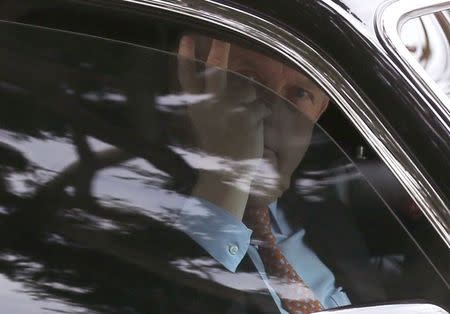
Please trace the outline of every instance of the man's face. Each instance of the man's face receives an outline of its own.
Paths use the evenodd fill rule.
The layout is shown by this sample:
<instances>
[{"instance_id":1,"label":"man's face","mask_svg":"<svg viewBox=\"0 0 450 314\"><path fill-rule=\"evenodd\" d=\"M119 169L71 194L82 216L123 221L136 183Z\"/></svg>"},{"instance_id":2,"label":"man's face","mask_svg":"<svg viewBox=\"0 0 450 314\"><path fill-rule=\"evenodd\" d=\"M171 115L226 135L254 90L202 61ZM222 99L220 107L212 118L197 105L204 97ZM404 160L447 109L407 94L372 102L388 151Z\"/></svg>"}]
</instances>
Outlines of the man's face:
<instances>
[{"instance_id":1,"label":"man's face","mask_svg":"<svg viewBox=\"0 0 450 314\"><path fill-rule=\"evenodd\" d=\"M308 146L314 124L327 107L329 100L325 93L306 76L291 68L271 58L232 44L229 57L228 69L254 79L274 92L274 94L268 93L264 97L271 113L264 121L264 147L263 162L258 176L254 181L247 206L264 206L276 200L289 186L292 173L299 164Z\"/></svg>"}]
</instances>

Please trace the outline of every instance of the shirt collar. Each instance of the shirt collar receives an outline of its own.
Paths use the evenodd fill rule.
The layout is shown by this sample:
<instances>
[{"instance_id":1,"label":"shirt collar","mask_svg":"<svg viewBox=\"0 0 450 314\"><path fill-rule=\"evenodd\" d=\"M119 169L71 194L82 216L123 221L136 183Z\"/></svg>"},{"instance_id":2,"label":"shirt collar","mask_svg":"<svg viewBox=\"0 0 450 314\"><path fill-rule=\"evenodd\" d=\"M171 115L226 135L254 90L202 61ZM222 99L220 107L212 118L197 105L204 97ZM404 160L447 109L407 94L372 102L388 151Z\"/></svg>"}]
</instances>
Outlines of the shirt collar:
<instances>
[{"instance_id":1,"label":"shirt collar","mask_svg":"<svg viewBox=\"0 0 450 314\"><path fill-rule=\"evenodd\" d=\"M178 227L194 240L218 262L231 272L235 272L237 267L240 263L247 252L250 242L250 238L252 230L248 229L244 224L229 212L205 200L192 197L186 201L179 214L178 218L179 220Z\"/></svg>"},{"instance_id":2,"label":"shirt collar","mask_svg":"<svg viewBox=\"0 0 450 314\"><path fill-rule=\"evenodd\" d=\"M268 205L269 211L271 212L272 216L273 217L277 217L277 201L274 201L274 202Z\"/></svg>"}]
</instances>

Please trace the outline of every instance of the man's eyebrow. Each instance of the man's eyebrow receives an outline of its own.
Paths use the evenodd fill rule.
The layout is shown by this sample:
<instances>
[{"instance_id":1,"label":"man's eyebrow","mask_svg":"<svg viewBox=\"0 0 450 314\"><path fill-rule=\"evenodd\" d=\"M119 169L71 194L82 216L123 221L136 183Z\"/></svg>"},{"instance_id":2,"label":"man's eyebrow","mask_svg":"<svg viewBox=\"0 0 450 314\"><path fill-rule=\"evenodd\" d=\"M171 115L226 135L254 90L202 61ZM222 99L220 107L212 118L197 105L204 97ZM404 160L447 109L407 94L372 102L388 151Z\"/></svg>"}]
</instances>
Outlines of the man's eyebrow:
<instances>
[{"instance_id":1,"label":"man's eyebrow","mask_svg":"<svg viewBox=\"0 0 450 314\"><path fill-rule=\"evenodd\" d=\"M307 89L312 91L317 92L324 93L320 87L312 80L301 72L297 71L297 77L295 81L296 84L305 86Z\"/></svg>"},{"instance_id":2,"label":"man's eyebrow","mask_svg":"<svg viewBox=\"0 0 450 314\"><path fill-rule=\"evenodd\" d=\"M253 68L257 68L259 67L257 63L255 62L253 58L251 58L243 53L235 56L237 58L233 58L233 60L230 59L231 62L235 65L244 65Z\"/></svg>"},{"instance_id":3,"label":"man's eyebrow","mask_svg":"<svg viewBox=\"0 0 450 314\"><path fill-rule=\"evenodd\" d=\"M303 87L309 92L310 92L314 102L319 101L327 96L326 94L319 85L318 85L308 77L302 73L297 70L297 77L295 81L295 87L299 88Z\"/></svg>"}]
</instances>

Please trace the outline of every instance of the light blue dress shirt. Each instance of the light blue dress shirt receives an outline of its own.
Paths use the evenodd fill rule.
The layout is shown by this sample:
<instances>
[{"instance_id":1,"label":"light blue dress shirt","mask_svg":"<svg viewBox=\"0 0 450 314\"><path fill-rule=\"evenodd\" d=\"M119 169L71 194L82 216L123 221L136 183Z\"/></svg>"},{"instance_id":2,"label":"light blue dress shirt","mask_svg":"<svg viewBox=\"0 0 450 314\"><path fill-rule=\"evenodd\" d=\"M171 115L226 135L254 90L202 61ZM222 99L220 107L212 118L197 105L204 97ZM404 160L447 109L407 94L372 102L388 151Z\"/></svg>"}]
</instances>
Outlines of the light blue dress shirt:
<instances>
[{"instance_id":1,"label":"light blue dress shirt","mask_svg":"<svg viewBox=\"0 0 450 314\"><path fill-rule=\"evenodd\" d=\"M207 201L190 197L181 210L179 228L192 238L229 271L235 272L246 253L251 258L266 285L269 292L273 298L281 313L287 313L281 306L281 301L269 282L265 272L264 265L258 253L257 248L250 243L250 238L252 231L230 213ZM327 309L351 304L347 296L340 287L336 287L334 274L322 263L318 257L304 242L305 229L291 230L282 210L274 202L268 206L271 214L272 228L277 244L291 265L310 288L321 303Z\"/></svg>"}]
</instances>

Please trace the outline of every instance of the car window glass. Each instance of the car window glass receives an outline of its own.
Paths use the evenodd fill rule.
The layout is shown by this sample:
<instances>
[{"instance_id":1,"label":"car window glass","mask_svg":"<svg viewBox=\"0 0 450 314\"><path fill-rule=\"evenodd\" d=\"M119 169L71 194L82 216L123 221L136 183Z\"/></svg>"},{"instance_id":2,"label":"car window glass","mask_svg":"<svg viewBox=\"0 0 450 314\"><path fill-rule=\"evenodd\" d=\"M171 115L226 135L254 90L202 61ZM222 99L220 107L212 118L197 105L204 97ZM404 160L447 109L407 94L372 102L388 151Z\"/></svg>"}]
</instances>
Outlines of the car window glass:
<instances>
[{"instance_id":1,"label":"car window glass","mask_svg":"<svg viewBox=\"0 0 450 314\"><path fill-rule=\"evenodd\" d=\"M392 193L390 200L381 199L362 174L370 173L386 186L391 178L362 149L358 150L358 167L320 124L319 116L333 107L326 94L307 76L276 60L244 47L193 33L178 34L169 52L91 37L9 23L0 23L0 100L0 221L1 225L0 270L6 285L22 287L9 293L26 301L18 304L0 296L0 302L25 313L29 295L42 301L41 311L52 311L81 308L100 313L277 313L283 308L320 305L325 308L418 298L444 305L448 291L441 274L424 256L397 217L403 216L418 229L427 222L403 193ZM399 205L388 208L386 201Z\"/></svg>"},{"instance_id":2,"label":"car window glass","mask_svg":"<svg viewBox=\"0 0 450 314\"><path fill-rule=\"evenodd\" d=\"M445 11L439 13L426 15L407 21L402 28L400 35L406 47L430 76L439 86L443 90L447 96L450 94L450 47L449 42L450 34L449 13Z\"/></svg>"}]
</instances>

